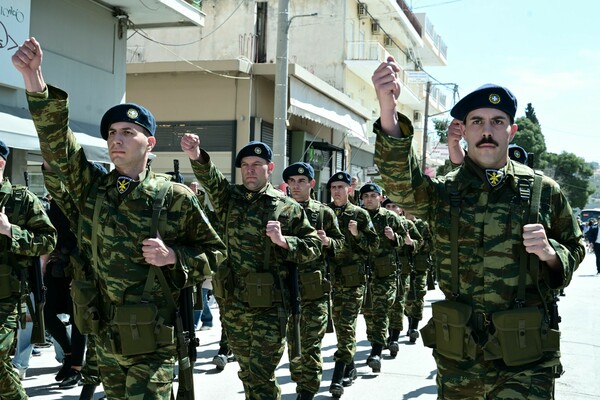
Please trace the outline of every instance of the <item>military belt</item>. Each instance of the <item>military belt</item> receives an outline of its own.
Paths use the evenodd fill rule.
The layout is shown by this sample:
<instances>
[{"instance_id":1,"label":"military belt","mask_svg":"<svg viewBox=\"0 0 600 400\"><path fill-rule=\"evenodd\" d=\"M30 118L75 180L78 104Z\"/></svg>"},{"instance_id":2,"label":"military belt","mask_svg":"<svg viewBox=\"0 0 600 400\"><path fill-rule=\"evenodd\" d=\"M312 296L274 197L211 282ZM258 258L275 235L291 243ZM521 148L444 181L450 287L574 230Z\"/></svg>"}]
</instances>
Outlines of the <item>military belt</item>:
<instances>
[{"instance_id":1,"label":"military belt","mask_svg":"<svg viewBox=\"0 0 600 400\"><path fill-rule=\"evenodd\" d=\"M481 332L488 331L492 324L492 318L490 313L473 312L469 325L475 330Z\"/></svg>"}]
</instances>

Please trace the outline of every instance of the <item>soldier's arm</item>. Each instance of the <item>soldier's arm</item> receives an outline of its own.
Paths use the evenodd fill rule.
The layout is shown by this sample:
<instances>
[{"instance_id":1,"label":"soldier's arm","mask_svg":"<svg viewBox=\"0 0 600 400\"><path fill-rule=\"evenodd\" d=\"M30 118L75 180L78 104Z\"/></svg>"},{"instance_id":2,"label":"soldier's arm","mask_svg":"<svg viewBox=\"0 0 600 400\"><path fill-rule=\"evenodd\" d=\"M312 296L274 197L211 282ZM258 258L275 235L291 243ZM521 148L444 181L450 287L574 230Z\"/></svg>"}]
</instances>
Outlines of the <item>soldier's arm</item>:
<instances>
[{"instance_id":1,"label":"soldier's arm","mask_svg":"<svg viewBox=\"0 0 600 400\"><path fill-rule=\"evenodd\" d=\"M378 249L380 240L378 235L375 231L374 227L367 211L363 209L357 214L358 232L358 236L356 237L351 236L350 240L352 240L356 246L364 252L369 253Z\"/></svg>"},{"instance_id":2,"label":"soldier's arm","mask_svg":"<svg viewBox=\"0 0 600 400\"><path fill-rule=\"evenodd\" d=\"M315 229L311 224L301 206L289 199L289 202L284 209L283 213L289 213L289 217L282 227L285 239L288 245L288 249L283 249L277 246L277 251L282 252L284 260L300 264L308 263L316 259L321 255L322 243Z\"/></svg>"},{"instance_id":3,"label":"soldier's arm","mask_svg":"<svg viewBox=\"0 0 600 400\"><path fill-rule=\"evenodd\" d=\"M416 254L419 250L423 243L423 239L420 233L415 224L415 223L410 220L407 219L406 221L408 228L408 232L412 240L412 250L413 254Z\"/></svg>"},{"instance_id":4,"label":"soldier's arm","mask_svg":"<svg viewBox=\"0 0 600 400\"><path fill-rule=\"evenodd\" d=\"M323 205L323 227L330 241L329 247L322 249L330 255L334 257L337 254L344 249L345 243L345 238L339 227L335 213L327 206Z\"/></svg>"},{"instance_id":5,"label":"soldier's arm","mask_svg":"<svg viewBox=\"0 0 600 400\"><path fill-rule=\"evenodd\" d=\"M220 221L224 223L229 202L230 192L230 183L212 162L209 155L206 151L201 150L202 157L197 160L190 159L191 164L195 177L204 189Z\"/></svg>"}]
</instances>

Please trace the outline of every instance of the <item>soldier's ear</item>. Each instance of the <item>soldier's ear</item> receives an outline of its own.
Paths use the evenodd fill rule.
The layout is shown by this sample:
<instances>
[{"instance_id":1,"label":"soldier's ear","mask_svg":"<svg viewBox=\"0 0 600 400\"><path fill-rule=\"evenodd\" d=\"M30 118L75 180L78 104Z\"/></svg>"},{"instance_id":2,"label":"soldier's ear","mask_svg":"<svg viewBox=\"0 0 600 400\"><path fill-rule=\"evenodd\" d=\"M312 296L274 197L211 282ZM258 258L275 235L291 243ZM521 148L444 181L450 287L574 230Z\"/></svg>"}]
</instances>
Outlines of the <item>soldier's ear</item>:
<instances>
[{"instance_id":1,"label":"soldier's ear","mask_svg":"<svg viewBox=\"0 0 600 400\"><path fill-rule=\"evenodd\" d=\"M156 138L153 136L149 136L148 138L148 142L147 147L148 151L151 151L156 144Z\"/></svg>"}]
</instances>

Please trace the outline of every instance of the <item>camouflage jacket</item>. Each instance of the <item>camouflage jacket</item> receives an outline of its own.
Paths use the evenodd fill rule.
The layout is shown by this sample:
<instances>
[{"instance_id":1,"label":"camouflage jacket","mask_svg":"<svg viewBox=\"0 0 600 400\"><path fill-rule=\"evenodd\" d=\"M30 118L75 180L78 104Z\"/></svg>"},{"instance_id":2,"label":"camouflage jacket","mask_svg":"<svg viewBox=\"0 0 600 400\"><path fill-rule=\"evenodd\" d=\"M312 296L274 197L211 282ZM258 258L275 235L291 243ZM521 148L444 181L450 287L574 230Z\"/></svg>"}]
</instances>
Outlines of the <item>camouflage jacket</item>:
<instances>
[{"instance_id":1,"label":"camouflage jacket","mask_svg":"<svg viewBox=\"0 0 600 400\"><path fill-rule=\"evenodd\" d=\"M221 224L224 233L223 237L227 247L227 265L232 273L237 284L243 285L244 279L250 272L269 272L276 274L278 269L284 279L286 274L285 262L297 263L299 267L317 259L321 253L321 242L315 230L310 224L302 207L296 202L268 184L248 201L245 197L246 190L243 185L231 184L210 160L209 155L203 151L203 158L210 161L204 164L193 160L191 164L196 178L205 190ZM284 203L278 219L289 249L284 249L272 243L270 238L266 235L266 225L268 220L273 220L278 203ZM265 248L270 248L269 264L265 265Z\"/></svg>"},{"instance_id":2,"label":"camouflage jacket","mask_svg":"<svg viewBox=\"0 0 600 400\"><path fill-rule=\"evenodd\" d=\"M62 90L49 86L46 92L28 94L29 107L38 133L43 156L64 185L76 208L81 220L80 252L91 262L99 283L105 318L111 318L112 307L124 304L136 304L140 302L149 269L142 253L142 240L156 236L156 232L150 232L153 212L152 207L159 190L169 177L157 174L148 169L137 186L123 196L119 195L117 188L118 171L114 170L106 175L88 162L81 147L76 141L68 123L68 95ZM165 244L176 252L176 264L162 267L175 299L182 287L198 282L201 278L203 256L219 261L223 258L224 245L208 222L195 195L184 185L173 183L167 194L161 215L160 234ZM160 311L170 322L173 316L165 315L166 299L157 280L152 289L152 302L158 305ZM96 223L94 219L95 204L99 196L103 196ZM93 232L97 237L97 245L93 248Z\"/></svg>"},{"instance_id":3,"label":"camouflage jacket","mask_svg":"<svg viewBox=\"0 0 600 400\"><path fill-rule=\"evenodd\" d=\"M411 252L415 252L420 246L422 239L420 234L413 224L412 224L405 218L383 207L380 207L376 210L367 210L369 214L374 227L375 231L380 237L378 249L370 253L371 257L375 258L387 255L393 252L398 252L399 255L406 251ZM390 240L385 236L384 232L385 226L390 226L395 233L395 240ZM413 246L405 246L404 239L408 232L414 242Z\"/></svg>"},{"instance_id":4,"label":"camouflage jacket","mask_svg":"<svg viewBox=\"0 0 600 400\"><path fill-rule=\"evenodd\" d=\"M0 268L2 284L12 285L13 295L0 300L0 326L5 325L12 327L16 327L17 306L20 302L19 294L20 288L21 271L26 270L32 264L32 258L51 253L56 244L56 232L44 210L42 203L33 193L24 188L17 189L22 195L16 196L15 191L9 180L0 181L0 211L3 206L11 226L12 239L0 234ZM18 215L15 215L17 197L21 197Z\"/></svg>"},{"instance_id":5,"label":"camouflage jacket","mask_svg":"<svg viewBox=\"0 0 600 400\"><path fill-rule=\"evenodd\" d=\"M330 240L330 245L327 247L323 247L321 257L310 265L302 268L305 271L319 270L326 274L326 262L325 257L335 257L336 254L343 250L345 243L345 238L339 228L336 216L331 208L324 204L314 199L310 199L306 202L300 203L304 210L311 225L317 230L324 230ZM322 220L318 220L321 213L322 209Z\"/></svg>"},{"instance_id":6,"label":"camouflage jacket","mask_svg":"<svg viewBox=\"0 0 600 400\"><path fill-rule=\"evenodd\" d=\"M461 200L458 241L459 271L459 301L470 304L476 312L491 313L512 308L517 294L520 267L519 263L522 246L522 227L527 223L524 219L530 203L525 203L519 194L518 181L521 176L530 181L535 173L527 167L511 161L503 168L506 178L498 185L492 189L485 178L485 174L467 158L461 167L441 178L431 178L423 174L411 143L413 131L409 120L400 114L402 138L393 138L382 132L379 121L374 125L374 131L378 134L376 146L376 162L384 180L386 191L392 200L401 204L413 214L427 221L434 235L435 253L440 288L448 298L453 298L451 284L450 237L451 223L449 187L456 185ZM562 283L554 282L542 262L538 282L533 282L530 273L526 277L526 305L541 305L550 301L553 290L568 284L574 271L584 256L581 234L568 202L557 184L548 177L543 177L539 219L562 264Z\"/></svg>"},{"instance_id":7,"label":"camouflage jacket","mask_svg":"<svg viewBox=\"0 0 600 400\"><path fill-rule=\"evenodd\" d=\"M348 201L343 207L338 207L332 202L327 205L333 209L338 219L338 224L345 237L345 245L343 251L338 252L331 260L332 272L339 274L339 267L350 265L364 265L368 258L370 253L376 251L379 246L379 236L375 231L374 227L368 212L360 207L356 206ZM354 238L347 226L351 220L356 220L358 228L358 236Z\"/></svg>"}]
</instances>

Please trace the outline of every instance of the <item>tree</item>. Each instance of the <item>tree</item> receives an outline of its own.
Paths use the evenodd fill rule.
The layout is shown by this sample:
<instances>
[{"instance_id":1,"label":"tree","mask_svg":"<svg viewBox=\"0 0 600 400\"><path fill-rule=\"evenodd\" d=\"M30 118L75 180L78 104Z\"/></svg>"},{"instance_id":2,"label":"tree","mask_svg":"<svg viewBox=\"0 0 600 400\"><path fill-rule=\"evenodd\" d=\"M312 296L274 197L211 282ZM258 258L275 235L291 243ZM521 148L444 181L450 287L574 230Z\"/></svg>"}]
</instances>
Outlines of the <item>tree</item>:
<instances>
[{"instance_id":1,"label":"tree","mask_svg":"<svg viewBox=\"0 0 600 400\"><path fill-rule=\"evenodd\" d=\"M446 119L443 120L439 119L433 119L435 131L436 131L440 143L447 143L447 133L450 121Z\"/></svg>"},{"instance_id":2,"label":"tree","mask_svg":"<svg viewBox=\"0 0 600 400\"><path fill-rule=\"evenodd\" d=\"M546 153L546 146L544 137L540 125L525 117L518 117L515 122L518 126L518 131L513 140L513 143L518 145L525 149L529 153L534 153L534 162L533 167L536 169L544 169L547 164L547 160L543 157Z\"/></svg>"},{"instance_id":3,"label":"tree","mask_svg":"<svg viewBox=\"0 0 600 400\"><path fill-rule=\"evenodd\" d=\"M549 167L546 171L561 187L569 201L572 208L585 208L588 201L589 196L595 192L595 188L590 180L593 174L593 170L589 163L586 163L584 159L572 153L564 152L558 155L554 153L549 153L544 157L548 162Z\"/></svg>"},{"instance_id":4,"label":"tree","mask_svg":"<svg viewBox=\"0 0 600 400\"><path fill-rule=\"evenodd\" d=\"M535 111L532 105L532 103L528 103L525 112L525 117L535 124L539 125L539 122L535 113Z\"/></svg>"}]
</instances>

